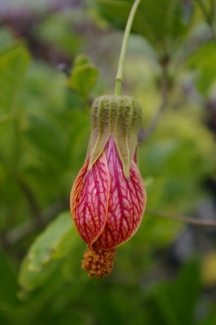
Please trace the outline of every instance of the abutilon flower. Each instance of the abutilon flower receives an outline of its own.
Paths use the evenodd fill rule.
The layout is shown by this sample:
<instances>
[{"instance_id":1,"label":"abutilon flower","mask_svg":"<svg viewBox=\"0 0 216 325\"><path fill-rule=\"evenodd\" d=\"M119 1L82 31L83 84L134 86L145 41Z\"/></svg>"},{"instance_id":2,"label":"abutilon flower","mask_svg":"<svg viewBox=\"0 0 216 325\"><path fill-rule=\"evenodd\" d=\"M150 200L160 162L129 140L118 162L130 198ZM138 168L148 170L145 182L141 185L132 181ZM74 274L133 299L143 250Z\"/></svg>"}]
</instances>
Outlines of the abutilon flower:
<instances>
[{"instance_id":1,"label":"abutilon flower","mask_svg":"<svg viewBox=\"0 0 216 325\"><path fill-rule=\"evenodd\" d=\"M87 248L84 254L84 259L82 263L82 267L89 272L90 276L102 277L109 274L114 266L115 248L131 238L135 233L140 225L145 208L146 202L146 194L143 181L136 163L137 147L137 134L142 118L142 110L138 102L132 98L125 96L103 96L96 99L93 104L91 110L91 133L86 161L80 171L74 183L72 188L70 201L71 205L71 213L78 232L83 240L87 243Z\"/></svg>"}]
</instances>

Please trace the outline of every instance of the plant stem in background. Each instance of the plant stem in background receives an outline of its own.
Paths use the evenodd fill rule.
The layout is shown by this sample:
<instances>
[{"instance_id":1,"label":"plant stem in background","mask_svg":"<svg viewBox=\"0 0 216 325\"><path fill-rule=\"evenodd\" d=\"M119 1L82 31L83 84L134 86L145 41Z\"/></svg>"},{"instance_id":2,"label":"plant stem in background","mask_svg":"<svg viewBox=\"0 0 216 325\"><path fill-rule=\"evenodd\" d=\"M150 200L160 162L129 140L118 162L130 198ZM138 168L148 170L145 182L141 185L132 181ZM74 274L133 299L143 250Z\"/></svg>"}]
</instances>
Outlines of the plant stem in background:
<instances>
[{"instance_id":1,"label":"plant stem in background","mask_svg":"<svg viewBox=\"0 0 216 325\"><path fill-rule=\"evenodd\" d=\"M177 215L166 213L161 212L148 209L147 208L146 213L155 216L169 219L173 219L173 220L182 222L192 224L199 226L203 226L216 227L216 221L214 220L201 220L194 217L189 217L178 215Z\"/></svg>"},{"instance_id":2,"label":"plant stem in background","mask_svg":"<svg viewBox=\"0 0 216 325\"><path fill-rule=\"evenodd\" d=\"M214 5L214 1L210 0L210 11L208 11L203 2L201 1L203 0L196 0L202 12L205 19L211 30L212 34L213 37L216 42L216 32L214 28L214 20L215 12Z\"/></svg>"},{"instance_id":3,"label":"plant stem in background","mask_svg":"<svg viewBox=\"0 0 216 325\"><path fill-rule=\"evenodd\" d=\"M119 61L117 74L116 79L114 95L121 95L122 84L123 76L123 68L128 40L130 33L134 17L138 7L140 0L135 0L131 9L126 26L124 34Z\"/></svg>"}]
</instances>

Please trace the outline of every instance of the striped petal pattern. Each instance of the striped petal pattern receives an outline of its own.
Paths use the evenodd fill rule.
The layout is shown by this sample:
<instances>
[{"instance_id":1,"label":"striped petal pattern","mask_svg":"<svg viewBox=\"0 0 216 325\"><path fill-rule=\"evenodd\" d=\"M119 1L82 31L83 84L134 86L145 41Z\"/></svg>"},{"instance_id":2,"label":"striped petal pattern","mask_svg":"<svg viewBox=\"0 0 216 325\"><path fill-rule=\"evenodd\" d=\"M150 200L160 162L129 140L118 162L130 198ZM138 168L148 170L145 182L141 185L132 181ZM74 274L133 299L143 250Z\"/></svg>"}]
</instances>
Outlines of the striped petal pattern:
<instances>
[{"instance_id":1,"label":"striped petal pattern","mask_svg":"<svg viewBox=\"0 0 216 325\"><path fill-rule=\"evenodd\" d=\"M88 160L84 165L78 175L76 179L72 188L71 195L71 210L73 219L75 223L77 229L81 237L84 241L90 245L97 239L105 227L107 216L109 194L110 184L110 180L107 163L106 157L104 152L103 152L91 169L87 172L88 166Z\"/></svg>"},{"instance_id":2,"label":"striped petal pattern","mask_svg":"<svg viewBox=\"0 0 216 325\"><path fill-rule=\"evenodd\" d=\"M89 159L87 160L77 177L71 191L71 210L74 221L81 238L89 245L93 245L100 249L109 250L118 246L131 238L139 227L145 209L146 201L146 193L144 187L143 181L135 161L133 161L130 167L130 177L127 179L124 174L122 163L118 154L113 135L111 135L103 151L88 172Z\"/></svg>"}]
</instances>

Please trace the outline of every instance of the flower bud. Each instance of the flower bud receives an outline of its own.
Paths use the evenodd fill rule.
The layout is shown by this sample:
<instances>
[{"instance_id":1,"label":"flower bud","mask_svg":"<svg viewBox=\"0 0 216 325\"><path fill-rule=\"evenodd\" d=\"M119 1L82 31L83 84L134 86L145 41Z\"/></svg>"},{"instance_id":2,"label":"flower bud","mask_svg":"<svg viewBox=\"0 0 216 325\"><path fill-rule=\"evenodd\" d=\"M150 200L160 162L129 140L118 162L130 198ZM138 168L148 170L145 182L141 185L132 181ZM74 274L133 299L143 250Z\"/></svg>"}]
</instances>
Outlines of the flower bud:
<instances>
[{"instance_id":1,"label":"flower bud","mask_svg":"<svg viewBox=\"0 0 216 325\"><path fill-rule=\"evenodd\" d=\"M142 110L138 102L132 98L125 96L109 96L105 95L96 99L93 104L91 110L91 133L88 150L87 158L73 185L71 193L71 214L77 229L81 237L87 244L87 249L84 255L82 266L88 272L90 276L102 277L108 275L114 266L115 248L130 239L135 233L140 225L146 204L146 194L143 181L136 163L137 135L140 125L142 117Z\"/></svg>"}]
</instances>

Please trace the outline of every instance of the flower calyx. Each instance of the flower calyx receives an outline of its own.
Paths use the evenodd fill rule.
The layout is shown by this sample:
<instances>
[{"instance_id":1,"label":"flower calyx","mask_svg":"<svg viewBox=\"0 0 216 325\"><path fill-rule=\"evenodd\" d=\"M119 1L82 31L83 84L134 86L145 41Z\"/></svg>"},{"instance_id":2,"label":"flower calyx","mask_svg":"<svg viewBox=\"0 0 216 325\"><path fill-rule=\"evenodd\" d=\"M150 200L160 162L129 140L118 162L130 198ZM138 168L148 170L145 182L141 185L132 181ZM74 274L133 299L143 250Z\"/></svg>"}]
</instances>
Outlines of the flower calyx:
<instances>
[{"instance_id":1,"label":"flower calyx","mask_svg":"<svg viewBox=\"0 0 216 325\"><path fill-rule=\"evenodd\" d=\"M123 166L123 171L126 178L130 178L130 167L135 154L136 154L137 144L137 134L141 125L142 117L142 109L138 101L131 97L125 96L113 96L105 95L96 99L93 103L91 109L91 134L89 143L88 154L90 158L88 169L89 171L90 169L101 154L110 136L113 135L119 157Z\"/></svg>"}]
</instances>

